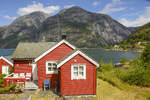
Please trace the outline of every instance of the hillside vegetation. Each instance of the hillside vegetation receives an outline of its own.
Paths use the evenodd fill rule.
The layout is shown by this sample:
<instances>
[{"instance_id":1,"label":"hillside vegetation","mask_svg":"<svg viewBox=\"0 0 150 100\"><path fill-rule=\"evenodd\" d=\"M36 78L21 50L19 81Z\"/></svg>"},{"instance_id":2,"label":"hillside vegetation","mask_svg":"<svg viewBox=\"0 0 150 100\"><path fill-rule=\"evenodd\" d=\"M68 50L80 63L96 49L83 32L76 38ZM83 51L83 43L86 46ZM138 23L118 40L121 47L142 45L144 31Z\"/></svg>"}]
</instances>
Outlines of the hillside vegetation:
<instances>
[{"instance_id":1,"label":"hillside vegetation","mask_svg":"<svg viewBox=\"0 0 150 100\"><path fill-rule=\"evenodd\" d=\"M150 42L150 22L145 25L141 27L135 31L130 34L127 38L120 43L121 47L126 48L141 48L145 47L145 44L149 42Z\"/></svg>"},{"instance_id":2,"label":"hillside vegetation","mask_svg":"<svg viewBox=\"0 0 150 100\"><path fill-rule=\"evenodd\" d=\"M125 69L123 68L114 68L113 64L111 63L105 63L101 62L101 68L98 68L98 78L103 80L109 83L113 86L123 91L133 91L141 96L142 96L146 99L139 99L142 100L150 100L150 51L150 44L149 42L146 46L146 47L141 55L142 56L139 56L137 60L133 59L128 63L126 63L124 59L123 59L121 63L124 65L128 65L129 67ZM143 90L145 91L141 92L142 90ZM140 87L141 89L141 91L140 92ZM136 100L135 97L133 100L135 99ZM136 91L133 90L138 90ZM139 90L138 88L139 86ZM136 96L138 97L138 95Z\"/></svg>"}]
</instances>

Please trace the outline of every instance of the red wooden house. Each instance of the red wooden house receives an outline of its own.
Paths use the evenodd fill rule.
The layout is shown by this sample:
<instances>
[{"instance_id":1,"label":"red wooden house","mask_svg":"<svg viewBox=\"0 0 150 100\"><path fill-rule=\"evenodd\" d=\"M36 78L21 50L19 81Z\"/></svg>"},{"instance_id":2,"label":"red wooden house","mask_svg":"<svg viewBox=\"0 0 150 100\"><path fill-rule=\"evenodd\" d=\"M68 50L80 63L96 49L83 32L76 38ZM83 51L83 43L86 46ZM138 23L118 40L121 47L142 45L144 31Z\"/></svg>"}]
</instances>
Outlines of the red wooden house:
<instances>
[{"instance_id":1,"label":"red wooden house","mask_svg":"<svg viewBox=\"0 0 150 100\"><path fill-rule=\"evenodd\" d=\"M38 88L43 88L43 82L46 78L50 80L51 88L55 88L56 84L57 83L58 83L60 90L60 92L62 96L71 95L96 95L96 69L99 65L98 63L81 51L79 50L74 46L65 40L63 40L59 42L50 42L30 43L19 43L17 47L12 56L12 58L14 62L14 73L23 73L26 75L27 73L31 73L31 81L34 82L36 81L38 84ZM9 76L4 79L4 85L7 86L7 82L11 79L11 81L14 79L16 84L17 84L17 80L22 79L23 81L23 78L17 78L13 78L13 76ZM27 81L24 77L24 83L25 85Z\"/></svg>"},{"instance_id":2,"label":"red wooden house","mask_svg":"<svg viewBox=\"0 0 150 100\"><path fill-rule=\"evenodd\" d=\"M9 68L11 70L13 66L13 64L11 58L8 56L3 57L5 56L1 56L0 59L0 74L7 74L5 75L9 74Z\"/></svg>"}]
</instances>

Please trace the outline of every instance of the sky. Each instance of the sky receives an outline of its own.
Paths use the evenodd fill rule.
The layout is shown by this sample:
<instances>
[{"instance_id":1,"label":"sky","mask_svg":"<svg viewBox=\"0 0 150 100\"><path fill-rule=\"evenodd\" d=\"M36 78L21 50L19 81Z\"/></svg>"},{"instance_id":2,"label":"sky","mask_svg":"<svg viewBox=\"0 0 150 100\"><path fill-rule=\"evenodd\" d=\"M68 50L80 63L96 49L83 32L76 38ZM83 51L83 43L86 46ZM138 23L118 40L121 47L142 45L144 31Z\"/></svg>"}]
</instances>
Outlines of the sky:
<instances>
[{"instance_id":1,"label":"sky","mask_svg":"<svg viewBox=\"0 0 150 100\"><path fill-rule=\"evenodd\" d=\"M114 19L126 26L129 27L134 27L143 25L149 22L150 22L150 0L0 0L0 26L6 25L12 23L15 19L19 17L30 13L36 11L42 11L49 14L51 16L55 15L56 14L61 10L65 8L69 8L73 6L78 6L86 10L91 12L98 13L106 14L110 16Z\"/></svg>"}]
</instances>

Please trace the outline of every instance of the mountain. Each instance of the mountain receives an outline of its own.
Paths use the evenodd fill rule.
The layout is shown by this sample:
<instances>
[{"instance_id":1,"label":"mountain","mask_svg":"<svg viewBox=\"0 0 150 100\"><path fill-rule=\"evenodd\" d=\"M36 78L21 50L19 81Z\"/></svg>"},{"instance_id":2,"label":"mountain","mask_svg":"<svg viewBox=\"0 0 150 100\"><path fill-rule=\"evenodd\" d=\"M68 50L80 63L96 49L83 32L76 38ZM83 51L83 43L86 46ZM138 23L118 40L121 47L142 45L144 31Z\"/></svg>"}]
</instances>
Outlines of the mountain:
<instances>
[{"instance_id":1,"label":"mountain","mask_svg":"<svg viewBox=\"0 0 150 100\"><path fill-rule=\"evenodd\" d=\"M18 42L21 41L42 41L43 39L46 41L57 41L61 40L61 36L65 34L67 36L67 40L71 42L77 46L78 47L104 47L115 44L120 42L124 39L130 34L130 30L126 27L116 21L109 16L108 15L89 12L79 7L75 6L67 9L64 9L57 14L53 16L48 16L48 15L41 12L35 12L18 18L4 30L0 34L2 34L2 38L0 40L0 47L3 48L15 48Z\"/></svg>"},{"instance_id":2,"label":"mountain","mask_svg":"<svg viewBox=\"0 0 150 100\"><path fill-rule=\"evenodd\" d=\"M139 29L140 27L141 26L137 27L128 27L128 29L132 32L133 32Z\"/></svg>"},{"instance_id":3,"label":"mountain","mask_svg":"<svg viewBox=\"0 0 150 100\"><path fill-rule=\"evenodd\" d=\"M145 43L150 42L150 22L142 26L138 29L130 34L127 38L120 43L120 44L125 46L128 47L133 47L131 48L137 47L135 46L139 43L137 42Z\"/></svg>"},{"instance_id":4,"label":"mountain","mask_svg":"<svg viewBox=\"0 0 150 100\"><path fill-rule=\"evenodd\" d=\"M3 48L15 48L19 41L33 41L34 39L34 35L35 35L34 31L39 28L39 27L43 21L49 17L49 15L42 12L34 12L28 15L25 15L20 17L15 20L9 25L5 28L1 28L4 30L0 31L1 38L0 36L0 47Z\"/></svg>"}]
</instances>

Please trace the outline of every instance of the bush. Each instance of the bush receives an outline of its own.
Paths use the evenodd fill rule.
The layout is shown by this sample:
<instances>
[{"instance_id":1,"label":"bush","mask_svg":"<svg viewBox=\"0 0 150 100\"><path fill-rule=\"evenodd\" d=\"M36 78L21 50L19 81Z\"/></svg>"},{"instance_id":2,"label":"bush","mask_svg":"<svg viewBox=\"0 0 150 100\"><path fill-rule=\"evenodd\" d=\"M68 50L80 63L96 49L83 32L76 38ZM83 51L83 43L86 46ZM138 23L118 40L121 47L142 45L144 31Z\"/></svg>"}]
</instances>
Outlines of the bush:
<instances>
[{"instance_id":1,"label":"bush","mask_svg":"<svg viewBox=\"0 0 150 100\"><path fill-rule=\"evenodd\" d=\"M3 88L0 88L0 95L3 91Z\"/></svg>"},{"instance_id":2,"label":"bush","mask_svg":"<svg viewBox=\"0 0 150 100\"><path fill-rule=\"evenodd\" d=\"M138 64L134 64L136 65L132 65L130 69L120 77L123 81L129 83L131 85L135 85L147 87L150 87L150 77L149 79L150 75L150 70L148 68L144 68L144 67Z\"/></svg>"},{"instance_id":3,"label":"bush","mask_svg":"<svg viewBox=\"0 0 150 100\"><path fill-rule=\"evenodd\" d=\"M10 92L15 91L16 84L13 84L5 88L5 92Z\"/></svg>"},{"instance_id":4,"label":"bush","mask_svg":"<svg viewBox=\"0 0 150 100\"><path fill-rule=\"evenodd\" d=\"M99 66L98 71L105 72L106 71L110 71L114 69L114 67L112 63L113 62L108 63L104 63L102 60L100 63L100 68Z\"/></svg>"},{"instance_id":5,"label":"bush","mask_svg":"<svg viewBox=\"0 0 150 100\"><path fill-rule=\"evenodd\" d=\"M127 59L126 58L122 58L120 62L123 66L124 65L127 63Z\"/></svg>"}]
</instances>

